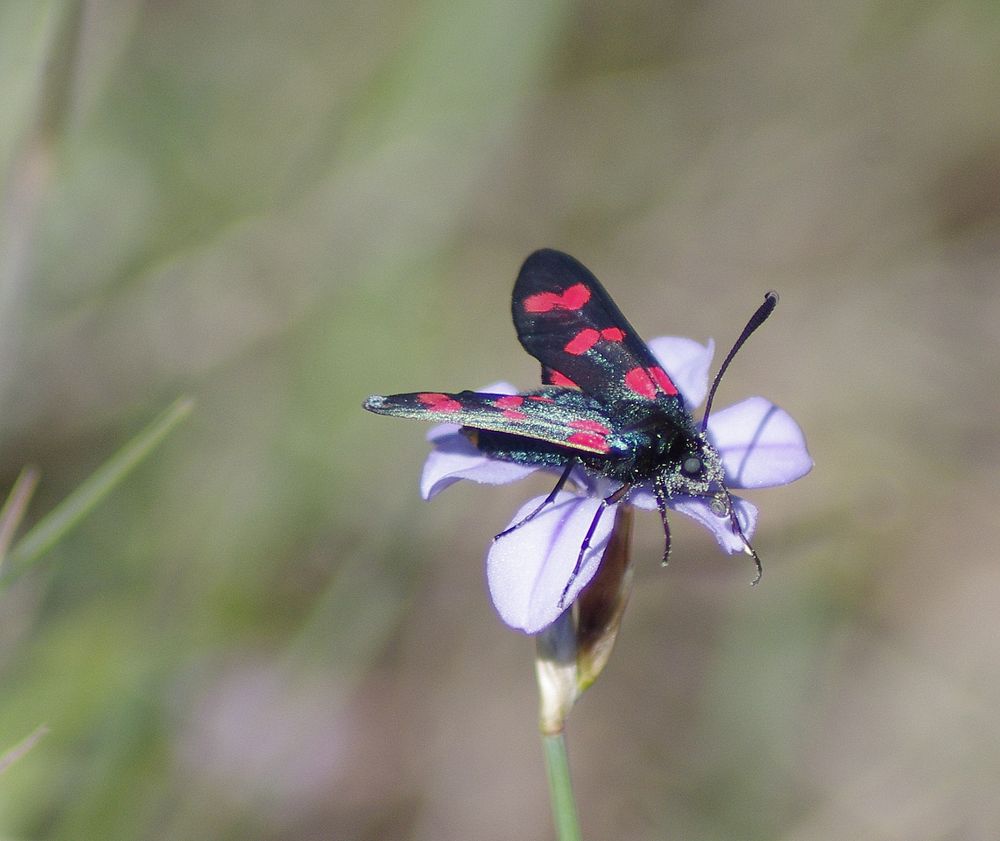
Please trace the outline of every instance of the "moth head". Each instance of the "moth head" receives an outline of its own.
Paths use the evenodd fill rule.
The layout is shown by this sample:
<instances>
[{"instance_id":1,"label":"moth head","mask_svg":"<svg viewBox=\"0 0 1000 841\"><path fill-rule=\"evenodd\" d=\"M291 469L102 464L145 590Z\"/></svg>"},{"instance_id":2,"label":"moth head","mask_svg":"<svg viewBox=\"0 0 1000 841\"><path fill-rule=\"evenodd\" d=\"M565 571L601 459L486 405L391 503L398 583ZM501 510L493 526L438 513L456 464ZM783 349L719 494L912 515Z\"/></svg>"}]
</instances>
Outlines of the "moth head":
<instances>
[{"instance_id":1,"label":"moth head","mask_svg":"<svg viewBox=\"0 0 1000 841\"><path fill-rule=\"evenodd\" d=\"M714 496L723 485L724 472L719 454L702 433L693 432L679 436L672 442L671 451L658 478L658 483L666 497L685 496ZM719 516L723 516L728 512L724 512Z\"/></svg>"}]
</instances>

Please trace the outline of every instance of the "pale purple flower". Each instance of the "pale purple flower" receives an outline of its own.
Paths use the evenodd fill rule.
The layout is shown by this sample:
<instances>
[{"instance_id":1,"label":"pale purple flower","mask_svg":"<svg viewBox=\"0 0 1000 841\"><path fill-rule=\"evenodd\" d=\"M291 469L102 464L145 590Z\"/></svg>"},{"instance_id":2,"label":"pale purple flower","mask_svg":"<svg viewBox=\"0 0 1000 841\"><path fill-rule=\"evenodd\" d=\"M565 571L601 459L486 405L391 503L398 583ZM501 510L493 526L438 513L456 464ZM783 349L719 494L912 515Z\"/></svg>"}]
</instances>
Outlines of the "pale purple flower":
<instances>
[{"instance_id":1,"label":"pale purple flower","mask_svg":"<svg viewBox=\"0 0 1000 841\"><path fill-rule=\"evenodd\" d=\"M535 517L491 545L487 558L487 576L491 597L502 619L512 627L533 635L553 622L572 602L596 573L615 522L614 511L604 511L576 577L572 578L582 542L602 499L617 489L616 485L579 467L571 474L577 492L564 491ZM707 428L709 438L721 457L728 489L771 487L786 484L806 474L813 466L800 428L786 412L762 397L752 397L711 414ZM425 500L463 478L486 484L504 484L520 479L542 468L502 461L482 455L454 424L434 426L427 437L435 445L424 466L420 489ZM705 346L687 338L665 337L650 341L649 346L678 389L690 412L706 398L714 346L711 340ZM710 507L711 498L677 497L668 500L668 507L693 519L708 530L726 553L743 552L755 529L758 511L752 503L733 495L732 504L743 534L736 533L728 516L720 517ZM620 503L655 511L658 505L650 487L637 487ZM510 522L518 523L543 501L545 494L526 501ZM482 390L489 393L516 393L517 389L506 383L496 383Z\"/></svg>"}]
</instances>

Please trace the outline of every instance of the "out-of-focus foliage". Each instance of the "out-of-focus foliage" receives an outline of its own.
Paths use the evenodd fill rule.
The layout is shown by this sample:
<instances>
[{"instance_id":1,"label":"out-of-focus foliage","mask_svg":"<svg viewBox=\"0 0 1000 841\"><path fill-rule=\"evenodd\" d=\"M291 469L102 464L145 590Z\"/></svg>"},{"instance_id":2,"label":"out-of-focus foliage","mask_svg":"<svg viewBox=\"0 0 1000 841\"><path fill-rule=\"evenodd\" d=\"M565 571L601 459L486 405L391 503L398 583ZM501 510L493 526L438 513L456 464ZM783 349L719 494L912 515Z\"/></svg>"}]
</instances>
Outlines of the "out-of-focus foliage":
<instances>
[{"instance_id":1,"label":"out-of-focus foliage","mask_svg":"<svg viewBox=\"0 0 1000 841\"><path fill-rule=\"evenodd\" d=\"M367 392L474 387L503 377L529 387L538 368L517 346L509 320L509 291L522 257L542 244L569 250L593 268L642 332L731 341L766 288L782 292L780 309L737 359L718 400L764 392L803 423L817 464L809 479L761 498L764 581L750 591L751 567L720 555L698 530L676 522L672 567L659 570L657 518L636 522L637 584L614 659L570 721L571 753L586 837L625 839L994 839L998 836L999 568L992 534L998 493L1000 312L1000 12L990 2L648 2L389 2L34 2L0 3L0 394L4 490L28 462L43 475L30 515L45 513L180 391L196 395L197 412L128 483L0 601L0 753L45 724L49 733L0 776L0 836L54 839L549 839L551 831L536 724L531 645L492 616L481 579L484 547L531 488L455 488L428 506L416 494L424 430L362 413Z\"/></svg>"}]
</instances>

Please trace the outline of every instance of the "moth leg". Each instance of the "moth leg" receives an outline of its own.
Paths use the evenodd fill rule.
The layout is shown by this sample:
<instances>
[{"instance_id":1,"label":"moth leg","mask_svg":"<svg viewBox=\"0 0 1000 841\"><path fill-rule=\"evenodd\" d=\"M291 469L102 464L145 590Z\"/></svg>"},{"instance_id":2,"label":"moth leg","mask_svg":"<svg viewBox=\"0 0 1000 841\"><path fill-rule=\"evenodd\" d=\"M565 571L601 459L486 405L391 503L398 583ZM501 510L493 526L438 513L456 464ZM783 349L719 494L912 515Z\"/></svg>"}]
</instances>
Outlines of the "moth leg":
<instances>
[{"instance_id":1,"label":"moth leg","mask_svg":"<svg viewBox=\"0 0 1000 841\"><path fill-rule=\"evenodd\" d=\"M762 579L762 562L755 550L746 537L739 522L736 512L727 491L727 498L729 502L729 516L733 530L740 538L743 542L744 546L744 552L752 557L755 564L756 574L750 586L754 586Z\"/></svg>"},{"instance_id":2,"label":"moth leg","mask_svg":"<svg viewBox=\"0 0 1000 841\"><path fill-rule=\"evenodd\" d=\"M499 539L516 530L534 518L547 506L553 502L568 480L573 468L576 466L576 459L570 459L553 489L543 501L532 511L526 516L511 526L494 536L494 541Z\"/></svg>"},{"instance_id":3,"label":"moth leg","mask_svg":"<svg viewBox=\"0 0 1000 841\"><path fill-rule=\"evenodd\" d=\"M568 592L581 570L584 556L588 548L598 524L606 508L619 502L631 490L632 485L626 484L602 501L598 507L582 542L574 568L563 590L558 603L560 608L564 607L565 599Z\"/></svg>"},{"instance_id":4,"label":"moth leg","mask_svg":"<svg viewBox=\"0 0 1000 841\"><path fill-rule=\"evenodd\" d=\"M760 558L744 533L738 518L736 509L732 502L732 498L727 488L723 486L713 500L712 507L714 512L721 517L728 516L733 533L739 537L743 543L743 551L752 558L755 564L756 574L750 586L756 585L762 579L762 563Z\"/></svg>"},{"instance_id":5,"label":"moth leg","mask_svg":"<svg viewBox=\"0 0 1000 841\"><path fill-rule=\"evenodd\" d=\"M669 524L667 515L666 492L662 481L658 478L654 486L658 509L660 514L664 530L665 542L665 547L661 563L662 566L667 566L671 547L671 538Z\"/></svg>"}]
</instances>

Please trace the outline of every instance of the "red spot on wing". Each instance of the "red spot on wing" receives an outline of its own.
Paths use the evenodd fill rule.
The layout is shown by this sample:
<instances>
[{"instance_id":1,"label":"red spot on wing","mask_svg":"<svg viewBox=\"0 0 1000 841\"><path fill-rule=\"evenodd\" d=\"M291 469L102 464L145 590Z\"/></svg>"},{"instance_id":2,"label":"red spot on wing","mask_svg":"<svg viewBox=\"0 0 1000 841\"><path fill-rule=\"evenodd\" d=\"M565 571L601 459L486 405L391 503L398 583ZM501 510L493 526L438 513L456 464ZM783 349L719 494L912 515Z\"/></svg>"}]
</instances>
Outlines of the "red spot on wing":
<instances>
[{"instance_id":1,"label":"red spot on wing","mask_svg":"<svg viewBox=\"0 0 1000 841\"><path fill-rule=\"evenodd\" d=\"M583 447L601 452L609 452L609 446L603 435L591 432L576 432L566 438L567 444Z\"/></svg>"},{"instance_id":2,"label":"red spot on wing","mask_svg":"<svg viewBox=\"0 0 1000 841\"><path fill-rule=\"evenodd\" d=\"M651 399L655 397L656 392L656 388L647 370L640 367L636 367L627 372L624 379L626 387L638 395Z\"/></svg>"},{"instance_id":3,"label":"red spot on wing","mask_svg":"<svg viewBox=\"0 0 1000 841\"><path fill-rule=\"evenodd\" d=\"M461 410L461 404L456 400L442 393L422 393L417 395L418 399L432 411L449 412L456 412Z\"/></svg>"},{"instance_id":4,"label":"red spot on wing","mask_svg":"<svg viewBox=\"0 0 1000 841\"><path fill-rule=\"evenodd\" d=\"M577 431L568 436L566 440L568 444L584 447L602 452L608 452L610 448L605 437L610 433L610 429L598 421L584 418L570 421L568 425Z\"/></svg>"},{"instance_id":5,"label":"red spot on wing","mask_svg":"<svg viewBox=\"0 0 1000 841\"><path fill-rule=\"evenodd\" d=\"M593 328L584 328L577 333L564 347L564 351L573 355L582 355L592 348L599 341L601 333Z\"/></svg>"},{"instance_id":6,"label":"red spot on wing","mask_svg":"<svg viewBox=\"0 0 1000 841\"><path fill-rule=\"evenodd\" d=\"M593 328L583 328L564 346L564 351L573 355L582 355L588 351L601 340L620 342L624 339L624 332L616 327L609 327L599 331Z\"/></svg>"},{"instance_id":7,"label":"red spot on wing","mask_svg":"<svg viewBox=\"0 0 1000 841\"><path fill-rule=\"evenodd\" d=\"M524 397L520 395L505 395L494 400L492 404L504 411L502 413L505 418L512 420L523 420L528 417L525 413L515 408L522 405L524 401Z\"/></svg>"},{"instance_id":8,"label":"red spot on wing","mask_svg":"<svg viewBox=\"0 0 1000 841\"><path fill-rule=\"evenodd\" d=\"M676 387L665 372L658 366L654 366L649 369L638 367L627 372L624 379L626 387L640 396L653 400L659 392L669 396L679 394Z\"/></svg>"},{"instance_id":9,"label":"red spot on wing","mask_svg":"<svg viewBox=\"0 0 1000 841\"><path fill-rule=\"evenodd\" d=\"M588 287L581 282L569 287L561 293L551 292L542 292L531 295L524 299L523 307L526 312L533 313L543 313L559 309L571 311L580 310L590 299L591 293Z\"/></svg>"},{"instance_id":10,"label":"red spot on wing","mask_svg":"<svg viewBox=\"0 0 1000 841\"><path fill-rule=\"evenodd\" d=\"M549 383L552 385L570 387L578 387L576 383L568 377L555 370L550 370L548 376Z\"/></svg>"},{"instance_id":11,"label":"red spot on wing","mask_svg":"<svg viewBox=\"0 0 1000 841\"><path fill-rule=\"evenodd\" d=\"M568 424L571 428L597 433L601 435L606 435L610 433L610 429L600 422L589 419L580 419L572 421Z\"/></svg>"},{"instance_id":12,"label":"red spot on wing","mask_svg":"<svg viewBox=\"0 0 1000 841\"><path fill-rule=\"evenodd\" d=\"M654 366L650 370L653 379L662 391L667 395L678 395L678 390L670 378L663 369L658 366Z\"/></svg>"}]
</instances>

